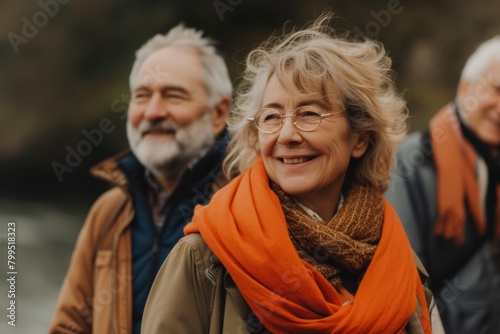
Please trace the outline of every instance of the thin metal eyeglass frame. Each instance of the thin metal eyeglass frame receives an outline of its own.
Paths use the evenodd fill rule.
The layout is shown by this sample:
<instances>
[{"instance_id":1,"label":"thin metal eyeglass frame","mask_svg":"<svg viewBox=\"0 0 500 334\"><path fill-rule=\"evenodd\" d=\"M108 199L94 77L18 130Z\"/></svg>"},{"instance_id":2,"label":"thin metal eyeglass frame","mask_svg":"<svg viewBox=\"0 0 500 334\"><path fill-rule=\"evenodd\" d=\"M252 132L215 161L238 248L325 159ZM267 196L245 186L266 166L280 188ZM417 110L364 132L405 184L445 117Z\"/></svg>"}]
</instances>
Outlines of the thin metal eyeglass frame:
<instances>
[{"instance_id":1,"label":"thin metal eyeglass frame","mask_svg":"<svg viewBox=\"0 0 500 334\"><path fill-rule=\"evenodd\" d=\"M323 119L329 117L339 115L343 113L345 111L339 111L332 113L319 114L320 118L321 117L319 122L315 128L309 130L303 129L297 125L297 122L293 120L297 110L301 108L299 107L290 115L285 115L281 114L276 110L275 109L276 113L281 116L281 122L277 129L273 131L265 131L263 130L257 125L255 117L246 118L247 121L252 121L259 131L264 132L262 133L270 134L275 133L282 129L286 117L291 117L292 119L292 125L296 128L301 131L307 132L311 132L315 130L320 126ZM261 110L266 109L272 109L274 110L273 108L262 108L264 109L259 109L256 114L257 115Z\"/></svg>"}]
</instances>

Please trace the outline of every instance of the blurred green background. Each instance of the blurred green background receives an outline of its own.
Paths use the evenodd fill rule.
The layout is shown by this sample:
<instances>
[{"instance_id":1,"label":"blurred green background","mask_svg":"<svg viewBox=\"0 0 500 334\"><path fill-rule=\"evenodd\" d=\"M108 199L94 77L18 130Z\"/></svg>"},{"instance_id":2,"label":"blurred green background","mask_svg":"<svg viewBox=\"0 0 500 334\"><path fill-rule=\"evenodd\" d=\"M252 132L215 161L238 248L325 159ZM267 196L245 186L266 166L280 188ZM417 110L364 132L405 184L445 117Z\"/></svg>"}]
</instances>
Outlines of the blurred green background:
<instances>
[{"instance_id":1,"label":"blurred green background","mask_svg":"<svg viewBox=\"0 0 500 334\"><path fill-rule=\"evenodd\" d=\"M112 0L97 2L70 0L11 1L0 2L0 191L0 243L5 240L8 220L17 220L19 249L19 326L16 333L43 332L48 324L76 237L89 206L108 185L91 177L87 169L101 160L126 148L125 118L128 96L128 77L136 49L156 33L163 33L180 22L202 29L219 43L219 48L225 57L234 83L242 71L245 54L275 31L281 31L284 23L301 26L318 16L326 8L331 8L338 16L334 23L339 32L347 31L377 39L384 43L392 58L398 86L407 99L411 117L409 121L410 131L421 130L440 107L454 98L456 84L465 60L480 42L500 32L500 0L445 0L425 1L421 0L327 1L201 0L149 1ZM54 163L66 164L68 150L76 150L86 138L85 133L98 128L102 119L107 119L111 130L95 145L87 149L89 153L58 178L54 170ZM1 314L0 332L9 333L13 328L5 326L5 317ZM4 268L6 245L1 243L0 268ZM0 283L0 300L4 300L6 284Z\"/></svg>"}]
</instances>

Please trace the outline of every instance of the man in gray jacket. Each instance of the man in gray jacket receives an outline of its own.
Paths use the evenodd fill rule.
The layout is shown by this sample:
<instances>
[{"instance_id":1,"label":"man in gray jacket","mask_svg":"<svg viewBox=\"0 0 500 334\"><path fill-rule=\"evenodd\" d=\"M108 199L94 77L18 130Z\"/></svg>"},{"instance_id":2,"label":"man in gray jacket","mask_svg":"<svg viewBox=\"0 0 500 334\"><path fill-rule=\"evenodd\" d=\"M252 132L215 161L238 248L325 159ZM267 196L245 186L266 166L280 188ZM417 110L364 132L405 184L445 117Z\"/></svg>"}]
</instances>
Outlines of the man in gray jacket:
<instances>
[{"instance_id":1,"label":"man in gray jacket","mask_svg":"<svg viewBox=\"0 0 500 334\"><path fill-rule=\"evenodd\" d=\"M386 196L398 213L414 249L430 273L429 285L436 298L436 303L447 333L500 333L500 140L500 36L496 36L482 44L470 57L462 72L455 101L441 109L431 120L427 130L411 135L398 151L398 164L392 175L392 182Z\"/></svg>"}]
</instances>

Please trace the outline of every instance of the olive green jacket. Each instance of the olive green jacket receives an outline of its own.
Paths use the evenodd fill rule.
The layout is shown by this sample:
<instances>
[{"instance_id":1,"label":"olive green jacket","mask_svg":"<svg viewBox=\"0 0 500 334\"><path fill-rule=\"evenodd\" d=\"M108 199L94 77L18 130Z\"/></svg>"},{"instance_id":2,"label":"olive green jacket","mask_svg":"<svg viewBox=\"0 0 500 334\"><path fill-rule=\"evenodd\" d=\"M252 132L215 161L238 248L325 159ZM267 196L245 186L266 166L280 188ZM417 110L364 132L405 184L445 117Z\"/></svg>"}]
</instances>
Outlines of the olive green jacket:
<instances>
[{"instance_id":1,"label":"olive green jacket","mask_svg":"<svg viewBox=\"0 0 500 334\"><path fill-rule=\"evenodd\" d=\"M196 334L249 333L269 333L258 320L238 290L234 282L225 269L211 251L199 233L193 233L181 239L171 252L157 275L148 297L143 318L141 333L152 334L157 333ZM418 305L406 328L406 333L423 333L420 321L420 306ZM429 311L436 310L432 296L428 294ZM427 272L416 258L418 268L424 280ZM440 326L440 319L437 315L438 324L433 324L433 329ZM433 330L434 334L441 331Z\"/></svg>"}]
</instances>

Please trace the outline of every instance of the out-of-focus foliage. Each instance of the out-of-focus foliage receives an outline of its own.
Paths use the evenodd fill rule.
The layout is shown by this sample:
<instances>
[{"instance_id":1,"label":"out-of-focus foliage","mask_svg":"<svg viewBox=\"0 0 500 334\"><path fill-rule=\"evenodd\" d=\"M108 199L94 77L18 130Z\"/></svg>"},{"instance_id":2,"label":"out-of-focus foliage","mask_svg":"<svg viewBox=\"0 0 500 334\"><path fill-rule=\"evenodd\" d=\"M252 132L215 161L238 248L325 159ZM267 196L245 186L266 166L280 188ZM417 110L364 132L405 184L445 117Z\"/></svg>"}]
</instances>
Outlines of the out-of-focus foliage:
<instances>
[{"instance_id":1,"label":"out-of-focus foliage","mask_svg":"<svg viewBox=\"0 0 500 334\"><path fill-rule=\"evenodd\" d=\"M456 0L420 1L416 0L336 1L319 0L313 1L290 0L286 1L238 0L119 1L115 0L97 2L69 0L50 0L28 1L0 1L0 30L3 37L0 46L0 194L25 197L57 195L73 196L86 194L93 197L103 188L88 175L88 168L102 159L127 147L124 115L128 93L128 77L135 50L154 34L164 32L181 21L203 30L217 41L226 58L234 83L242 71L245 54L275 31L281 31L283 24L302 26L319 15L326 8L331 8L338 16L335 25L339 32L347 31L380 40L390 52L399 87L408 100L411 115L410 130L423 129L431 116L442 105L453 99L456 85L465 59L481 41L500 33L500 2L496 0ZM96 129L104 118L109 118L113 127L91 151L69 172L64 174L62 182L54 173L53 162L64 164L69 149L76 149L85 136L82 131Z\"/></svg>"}]
</instances>

